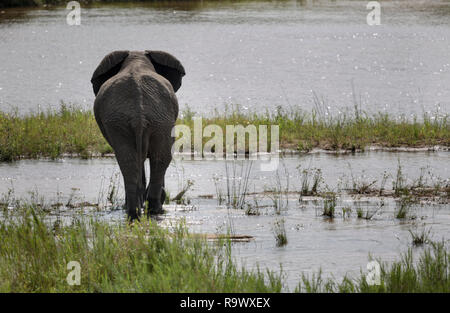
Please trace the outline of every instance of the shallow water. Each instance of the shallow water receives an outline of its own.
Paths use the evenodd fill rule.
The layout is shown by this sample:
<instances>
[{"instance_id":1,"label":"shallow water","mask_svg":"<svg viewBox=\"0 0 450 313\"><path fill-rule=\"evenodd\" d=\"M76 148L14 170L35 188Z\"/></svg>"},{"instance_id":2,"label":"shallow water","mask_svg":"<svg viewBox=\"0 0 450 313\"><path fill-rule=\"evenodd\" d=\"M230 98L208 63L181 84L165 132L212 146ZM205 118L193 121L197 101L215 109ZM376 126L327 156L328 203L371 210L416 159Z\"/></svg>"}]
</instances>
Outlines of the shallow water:
<instances>
[{"instance_id":1,"label":"shallow water","mask_svg":"<svg viewBox=\"0 0 450 313\"><path fill-rule=\"evenodd\" d=\"M347 199L338 202L336 217L332 220L321 215L322 203L299 203L297 197L289 198L289 204L278 216L271 209L263 210L260 216L247 216L241 211L218 208L214 202L198 204L198 210L185 212L172 207L166 218L173 220L186 219L187 225L195 232L226 233L230 226L234 233L254 236L254 240L247 243L234 243L233 250L235 259L249 268L255 268L258 264L262 269L267 268L278 272L282 267L287 279L287 287L292 291L300 280L301 274L312 275L322 269L324 276L341 279L346 275L355 278L360 276L360 271L367 273L366 268L370 255L385 262L398 260L401 253L406 252L407 248L412 246L412 240L409 230L419 233L424 230L430 230L432 240L448 239L448 232L450 224L450 211L448 205L419 206L412 208L415 220L400 221L394 218L396 203L388 203L369 221L357 218L355 209L361 206L365 209L376 210L380 202L374 199L364 200L360 203ZM274 235L274 222L284 218L288 244L282 247L277 247ZM350 217L342 218L341 207L350 207L353 211ZM416 247L413 251L420 252L423 247Z\"/></svg>"},{"instance_id":2,"label":"shallow water","mask_svg":"<svg viewBox=\"0 0 450 313\"><path fill-rule=\"evenodd\" d=\"M187 74L178 95L182 111L187 104L195 111L208 115L215 108L222 113L226 104L240 104L243 110L259 111L263 108L288 107L300 107L308 111L314 107L313 92L323 99L331 112L353 108L354 96L366 111L386 111L393 114L416 114L420 116L426 111L449 113L450 93L450 62L447 55L450 50L450 2L435 1L396 1L382 2L381 26L367 26L367 1L232 1L165 4L139 4L105 5L82 8L81 27L66 26L67 9L63 8L51 9L4 9L0 14L0 56L8 61L0 65L0 109L7 111L16 106L20 112L58 106L60 100L80 104L90 109L94 98L89 81L94 69L106 53L119 49L165 49L177 56L185 66ZM352 83L357 94L352 95Z\"/></svg>"},{"instance_id":3,"label":"shallow water","mask_svg":"<svg viewBox=\"0 0 450 313\"><path fill-rule=\"evenodd\" d=\"M293 190L300 190L301 180L301 170L308 169L321 169L324 182L323 186L335 191L339 188L344 189L352 183L352 174L355 181L378 181L373 187L380 187L384 173L390 175L386 182L385 188L390 189L398 168L399 161L408 184L419 178L422 171L430 186L438 179L446 180L450 179L450 171L449 152L444 151L436 152L379 152L349 154L340 154L316 153L280 158L278 171L269 172L261 171L260 160L253 161L251 171L249 192L260 192L275 186L275 181L277 174L285 180L287 171L289 178L289 187ZM111 179L120 183L123 192L122 181L117 163L115 158L108 158L84 160L67 158L55 161L49 160L23 160L11 163L0 163L0 193L5 193L12 186L18 196L26 195L28 191L37 189L42 194L52 198L58 191L67 197L74 189L88 201L96 201L99 195L108 185ZM191 180L195 183L188 193L193 197L205 195L216 195L215 178L219 180L221 188L225 188L226 174L226 166L224 161L208 161L204 160L196 161L183 160L172 162L167 171L166 178L166 186L173 196L180 191L187 180ZM247 168L249 161L246 161L244 167L237 163L236 168L236 178L242 176L242 169ZM229 176L232 176L232 166L229 160ZM147 160L146 169L148 179L149 168Z\"/></svg>"},{"instance_id":4,"label":"shallow water","mask_svg":"<svg viewBox=\"0 0 450 313\"><path fill-rule=\"evenodd\" d=\"M276 214L270 194L262 193L247 196L247 202L254 206L259 206L259 216L247 216L243 210L228 209L217 201L216 187L226 194L226 166L224 161L180 161L170 164L166 178L167 189L173 198L190 179L195 183L187 193L188 205L166 204L167 213L158 219L161 224L169 226L174 222L185 219L188 226L193 232L206 233L225 233L230 230L234 233L253 236L254 240L244 243L233 243L235 259L249 267L261 266L278 272L281 264L286 276L289 289L293 290L301 274L312 274L322 268L325 276L341 278L346 274L358 277L361 269L365 272L370 254L385 261L393 261L411 245L410 229L420 232L431 228L431 238L435 240L447 239L450 225L450 205L433 202L412 205L407 219L399 220L394 217L399 204L389 197L354 197L344 194L338 197L335 218L331 220L322 216L323 200L307 197L300 201L298 194L291 194L282 202L280 214ZM390 175L384 188L391 189L400 163L403 174L409 185L422 176L424 184L431 185L437 182L449 183L450 173L449 153L442 152L412 152L369 152L358 154L338 155L319 153L286 157L281 160L278 172L261 172L258 161L254 161L249 179L249 192L259 192L276 188L278 180L282 189L289 187L289 191L299 191L301 184L301 169L321 169L323 176L321 190L339 191L351 186L353 180L369 182L376 180L374 187L380 188L384 171ZM122 182L115 158L90 160L64 159L58 161L42 160L27 160L0 164L0 193L5 195L11 187L16 198L32 198L40 202L40 195L44 196L46 203L87 201L96 202L107 193L110 180ZM86 214L92 214L109 221L125 221L124 210L103 209L82 210ZM288 242L285 247L276 247L273 224L280 219L284 219ZM369 212L378 211L371 220L357 219L357 207ZM241 170L250 165L249 161L235 164L236 182L243 181ZM70 217L76 209L65 209L59 211L63 216ZM350 217L343 218L342 207L352 209ZM118 203L123 203L123 187L119 188ZM233 163L228 162L228 177L232 178ZM201 197L212 195L212 200ZM413 248L418 252L422 248Z\"/></svg>"}]
</instances>

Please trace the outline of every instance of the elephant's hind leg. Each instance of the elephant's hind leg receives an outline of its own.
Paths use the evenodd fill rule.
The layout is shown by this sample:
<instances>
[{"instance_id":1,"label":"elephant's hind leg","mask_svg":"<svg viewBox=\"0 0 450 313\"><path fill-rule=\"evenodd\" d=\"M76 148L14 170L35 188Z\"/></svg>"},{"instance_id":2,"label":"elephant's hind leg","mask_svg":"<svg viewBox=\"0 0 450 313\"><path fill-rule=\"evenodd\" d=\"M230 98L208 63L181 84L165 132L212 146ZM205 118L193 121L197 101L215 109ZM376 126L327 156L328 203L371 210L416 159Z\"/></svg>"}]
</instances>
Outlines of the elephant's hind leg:
<instances>
[{"instance_id":1,"label":"elephant's hind leg","mask_svg":"<svg viewBox=\"0 0 450 313\"><path fill-rule=\"evenodd\" d=\"M164 183L164 179L166 171L172 159L171 151L173 140L169 131L169 135L158 134L158 136L152 136L149 149L150 165L150 183L148 187L147 198L149 206L149 214L159 214L163 212L162 207L165 198Z\"/></svg>"},{"instance_id":2,"label":"elephant's hind leg","mask_svg":"<svg viewBox=\"0 0 450 313\"><path fill-rule=\"evenodd\" d=\"M112 127L105 127L112 144L119 167L123 176L126 196L126 205L128 217L131 220L138 219L140 215L144 199L144 192L145 188L143 185L141 171L143 165L137 158L137 154L134 135L128 130L122 128Z\"/></svg>"}]
</instances>

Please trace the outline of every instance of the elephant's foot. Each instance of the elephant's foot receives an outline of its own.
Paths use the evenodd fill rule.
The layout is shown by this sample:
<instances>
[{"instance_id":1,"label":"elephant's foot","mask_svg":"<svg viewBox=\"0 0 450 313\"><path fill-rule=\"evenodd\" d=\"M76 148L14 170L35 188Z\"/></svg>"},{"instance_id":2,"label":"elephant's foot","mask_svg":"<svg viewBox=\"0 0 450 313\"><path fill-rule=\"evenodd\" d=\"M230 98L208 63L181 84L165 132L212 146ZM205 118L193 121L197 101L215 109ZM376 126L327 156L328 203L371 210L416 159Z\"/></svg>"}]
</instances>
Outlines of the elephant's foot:
<instances>
[{"instance_id":1,"label":"elephant's foot","mask_svg":"<svg viewBox=\"0 0 450 313\"><path fill-rule=\"evenodd\" d=\"M127 220L129 225L132 226L133 226L135 222L140 222L140 220L139 216L131 217L133 216L128 216Z\"/></svg>"},{"instance_id":2,"label":"elephant's foot","mask_svg":"<svg viewBox=\"0 0 450 313\"><path fill-rule=\"evenodd\" d=\"M141 209L142 205L141 206L142 200L142 196L140 197L136 197L135 193L127 193L126 200L126 204L128 219L129 221L133 221L137 220L139 221L141 213Z\"/></svg>"},{"instance_id":3,"label":"elephant's foot","mask_svg":"<svg viewBox=\"0 0 450 313\"><path fill-rule=\"evenodd\" d=\"M128 210L127 214L128 216L128 220L131 222L135 221L139 221L140 219L140 210L141 209L137 208L134 210Z\"/></svg>"},{"instance_id":4,"label":"elephant's foot","mask_svg":"<svg viewBox=\"0 0 450 313\"><path fill-rule=\"evenodd\" d=\"M150 186L149 187L146 192L147 198L146 204L143 206L146 208L147 216L161 214L165 213L162 207L166 199L166 193L164 189L165 188L160 186L162 185L155 185L152 187L158 187L154 189L158 189L161 191L157 191L152 194L154 194L158 195L159 193L159 198L155 197L151 197Z\"/></svg>"},{"instance_id":5,"label":"elephant's foot","mask_svg":"<svg viewBox=\"0 0 450 313\"><path fill-rule=\"evenodd\" d=\"M161 199L154 199L150 198L148 201L148 207L147 214L148 216L152 215L163 214L164 212L163 207L162 209Z\"/></svg>"},{"instance_id":6,"label":"elephant's foot","mask_svg":"<svg viewBox=\"0 0 450 313\"><path fill-rule=\"evenodd\" d=\"M134 222L139 222L140 220L139 215L137 214L132 214L128 213L128 217L127 219L130 224L132 224Z\"/></svg>"}]
</instances>

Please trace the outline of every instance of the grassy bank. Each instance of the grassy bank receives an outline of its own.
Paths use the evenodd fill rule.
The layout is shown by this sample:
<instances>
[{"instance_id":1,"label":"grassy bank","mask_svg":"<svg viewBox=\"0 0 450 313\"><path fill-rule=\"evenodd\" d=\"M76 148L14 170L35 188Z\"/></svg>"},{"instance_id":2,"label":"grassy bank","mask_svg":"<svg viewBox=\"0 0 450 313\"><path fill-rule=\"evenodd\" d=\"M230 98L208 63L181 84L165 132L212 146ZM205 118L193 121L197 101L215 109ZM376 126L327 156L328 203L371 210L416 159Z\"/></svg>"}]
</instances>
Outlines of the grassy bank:
<instances>
[{"instance_id":1,"label":"grassy bank","mask_svg":"<svg viewBox=\"0 0 450 313\"><path fill-rule=\"evenodd\" d=\"M450 146L450 121L447 117L437 119L426 115L419 119L409 119L405 118L395 119L386 114L379 114L370 116L362 114L321 117L315 113L307 113L300 111L285 111L279 110L273 113L267 112L263 114L242 114L237 109L223 113L216 113L213 117L203 118L203 127L213 123L220 126L225 134L225 125L258 125L280 125L280 147L303 151L319 148L330 150L352 150L363 149L370 145L378 145L384 147L421 147L437 145ZM76 154L83 158L88 158L94 155L105 154L113 152L102 136L91 111L85 111L72 107L62 105L58 111L48 110L44 112L21 115L14 113L0 112L0 161L10 161L22 158L35 158L44 157L57 158L64 154ZM193 113L188 110L182 113L177 123L188 125L193 133ZM206 137L204 143L210 139Z\"/></svg>"},{"instance_id":2,"label":"grassy bank","mask_svg":"<svg viewBox=\"0 0 450 313\"><path fill-rule=\"evenodd\" d=\"M45 157L56 158L65 153L77 154L84 158L88 158L94 153L108 153L112 151L100 132L92 112L88 111L84 111L62 105L59 111L50 111L20 116L16 113L0 113L0 161L9 161L18 159L22 157L27 158L34 158Z\"/></svg>"},{"instance_id":3,"label":"grassy bank","mask_svg":"<svg viewBox=\"0 0 450 313\"><path fill-rule=\"evenodd\" d=\"M249 271L237 266L230 251L231 242L208 243L203 239L190 236L184 226L175 226L170 232L152 223L144 222L131 227L75 217L66 227L56 220L50 221L44 217L41 208L31 205L24 205L15 208L13 215L9 213L0 220L0 236L2 240L0 247L0 292L276 292L285 291L284 274L258 270ZM367 284L364 274L355 279L347 278L340 281L322 278L320 272L312 277L303 277L294 291L301 292L450 292L450 255L443 243L436 243L426 248L418 261L414 263L412 250L405 254L401 260L390 265L381 262L380 285L372 286ZM70 286L66 280L70 271L66 265L73 260L80 263L80 284Z\"/></svg>"},{"instance_id":4,"label":"grassy bank","mask_svg":"<svg viewBox=\"0 0 450 313\"><path fill-rule=\"evenodd\" d=\"M426 115L421 118L409 119L405 117L395 118L385 113L380 113L373 115L368 115L360 111L347 114L343 113L335 116L328 114L322 114L315 110L310 113L300 110L284 110L280 108L271 112L241 114L238 106L228 112L220 113L216 111L215 116L203 120L203 125L214 124L218 125L225 131L225 125L255 125L258 129L258 125L279 125L280 135L280 147L303 151L308 151L314 148L320 148L328 150L351 150L362 149L370 145L378 145L384 147L421 147L437 145L450 146L450 121L448 117L438 118ZM193 127L192 113L187 110L179 122ZM267 135L270 139L270 129ZM210 140L206 137L205 141Z\"/></svg>"}]
</instances>

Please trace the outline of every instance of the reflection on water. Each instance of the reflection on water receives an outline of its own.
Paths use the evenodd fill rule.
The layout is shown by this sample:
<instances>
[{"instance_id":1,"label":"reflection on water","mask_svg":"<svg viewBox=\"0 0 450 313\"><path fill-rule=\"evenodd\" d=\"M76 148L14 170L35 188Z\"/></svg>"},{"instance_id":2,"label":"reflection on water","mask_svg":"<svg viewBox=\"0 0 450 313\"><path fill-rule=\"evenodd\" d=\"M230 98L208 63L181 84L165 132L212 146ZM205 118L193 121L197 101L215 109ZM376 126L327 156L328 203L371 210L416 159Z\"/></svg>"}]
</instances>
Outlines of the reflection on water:
<instances>
[{"instance_id":1,"label":"reflection on water","mask_svg":"<svg viewBox=\"0 0 450 313\"><path fill-rule=\"evenodd\" d=\"M0 15L0 55L8 60L0 68L0 109L7 110L17 106L22 113L37 109L37 105L57 106L61 100L80 104L90 109L94 98L89 81L93 70L106 53L119 49L160 49L170 51L184 63L187 74L178 95L182 109L188 104L195 111L208 115L215 108L222 112L225 104L240 104L244 110L257 110L279 106L300 107L308 111L314 107L312 92L324 98L325 104L332 112L353 107L352 83L364 109L374 112L385 111L395 114L415 114L422 115L423 111L449 112L450 92L450 62L447 55L450 50L450 3L446 1L391 1L382 3L382 25L373 27L366 25L367 1L177 1L177 2L95 5L82 8L82 26L72 27L65 24L67 10L63 8L46 9L2 9Z\"/></svg>"}]
</instances>

